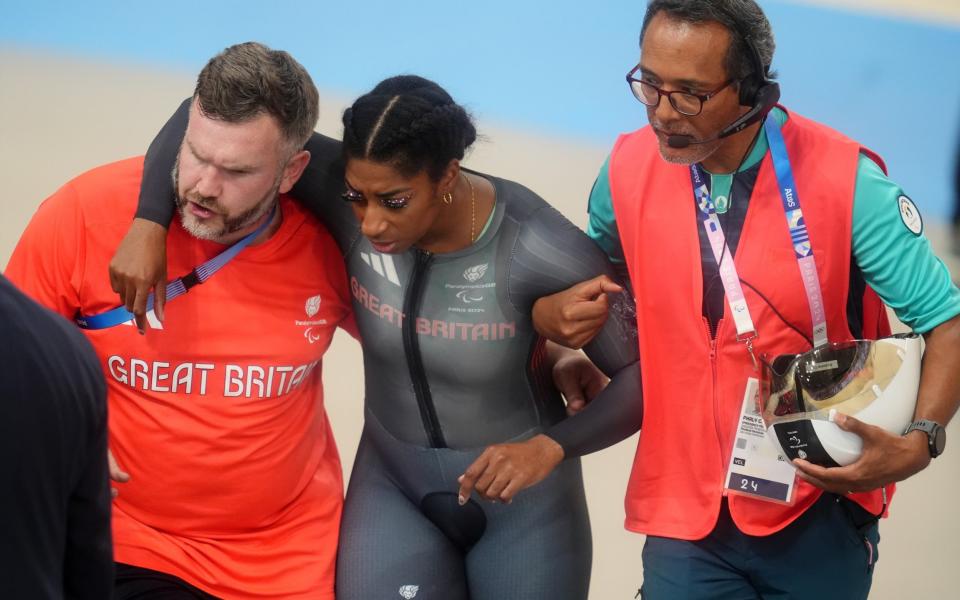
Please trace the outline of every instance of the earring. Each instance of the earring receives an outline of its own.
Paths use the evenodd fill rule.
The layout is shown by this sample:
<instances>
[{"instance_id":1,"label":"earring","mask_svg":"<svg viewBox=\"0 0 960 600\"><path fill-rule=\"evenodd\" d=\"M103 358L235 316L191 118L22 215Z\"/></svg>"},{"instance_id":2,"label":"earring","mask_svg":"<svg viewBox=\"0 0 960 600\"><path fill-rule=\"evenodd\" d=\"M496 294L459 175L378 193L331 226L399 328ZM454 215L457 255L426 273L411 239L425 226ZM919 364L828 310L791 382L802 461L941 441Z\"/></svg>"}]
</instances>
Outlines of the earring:
<instances>
[{"instance_id":1,"label":"earring","mask_svg":"<svg viewBox=\"0 0 960 600\"><path fill-rule=\"evenodd\" d=\"M452 204L453 200L453 196L451 192L446 192L440 197L442 197L442 201L447 205Z\"/></svg>"}]
</instances>

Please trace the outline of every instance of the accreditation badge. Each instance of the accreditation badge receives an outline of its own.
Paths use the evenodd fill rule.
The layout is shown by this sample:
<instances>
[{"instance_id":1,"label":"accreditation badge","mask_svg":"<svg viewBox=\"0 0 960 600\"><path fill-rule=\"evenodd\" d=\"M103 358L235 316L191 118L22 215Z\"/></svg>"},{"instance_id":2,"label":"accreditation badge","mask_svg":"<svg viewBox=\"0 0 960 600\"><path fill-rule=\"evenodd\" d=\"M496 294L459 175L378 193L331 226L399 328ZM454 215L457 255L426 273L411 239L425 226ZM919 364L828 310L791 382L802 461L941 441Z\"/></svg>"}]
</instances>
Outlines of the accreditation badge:
<instances>
[{"instance_id":1,"label":"accreditation badge","mask_svg":"<svg viewBox=\"0 0 960 600\"><path fill-rule=\"evenodd\" d=\"M753 377L748 378L726 478L725 493L746 495L759 499L788 504L793 503L796 478L795 468L781 457L773 443L767 438L765 425L759 411L759 380Z\"/></svg>"}]
</instances>

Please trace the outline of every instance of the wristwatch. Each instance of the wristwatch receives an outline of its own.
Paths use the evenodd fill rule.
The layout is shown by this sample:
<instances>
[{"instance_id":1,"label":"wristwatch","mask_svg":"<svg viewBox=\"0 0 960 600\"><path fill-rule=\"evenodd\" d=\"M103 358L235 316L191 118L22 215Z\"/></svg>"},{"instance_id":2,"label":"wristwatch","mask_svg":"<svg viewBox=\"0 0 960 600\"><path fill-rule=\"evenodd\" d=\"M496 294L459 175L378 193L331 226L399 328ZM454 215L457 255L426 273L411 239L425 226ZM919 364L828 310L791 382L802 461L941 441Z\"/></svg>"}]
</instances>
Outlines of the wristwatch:
<instances>
[{"instance_id":1,"label":"wristwatch","mask_svg":"<svg viewBox=\"0 0 960 600\"><path fill-rule=\"evenodd\" d=\"M946 438L946 433L944 427L933 421L922 419L913 422L908 426L903 435L906 435L915 430L920 430L926 433L928 438L928 448L931 458L935 458L942 454L944 450Z\"/></svg>"}]
</instances>

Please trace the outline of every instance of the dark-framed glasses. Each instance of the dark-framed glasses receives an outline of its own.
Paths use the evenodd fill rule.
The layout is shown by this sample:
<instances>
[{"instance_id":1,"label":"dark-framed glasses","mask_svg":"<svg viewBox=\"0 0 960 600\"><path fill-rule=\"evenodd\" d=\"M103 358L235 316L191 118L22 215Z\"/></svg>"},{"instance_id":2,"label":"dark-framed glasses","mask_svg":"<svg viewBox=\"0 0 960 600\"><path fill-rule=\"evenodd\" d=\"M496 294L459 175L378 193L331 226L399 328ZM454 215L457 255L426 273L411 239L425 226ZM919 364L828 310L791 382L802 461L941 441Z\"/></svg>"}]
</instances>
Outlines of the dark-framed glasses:
<instances>
[{"instance_id":1,"label":"dark-framed glasses","mask_svg":"<svg viewBox=\"0 0 960 600\"><path fill-rule=\"evenodd\" d=\"M655 107L659 104L662 96L666 96L674 109L681 114L688 116L696 116L702 111L704 102L708 101L735 81L734 79L729 79L719 87L705 94L696 94L677 90L673 91L666 91L646 81L636 78L635 74L641 69L639 63L625 76L634 97L646 106Z\"/></svg>"}]
</instances>

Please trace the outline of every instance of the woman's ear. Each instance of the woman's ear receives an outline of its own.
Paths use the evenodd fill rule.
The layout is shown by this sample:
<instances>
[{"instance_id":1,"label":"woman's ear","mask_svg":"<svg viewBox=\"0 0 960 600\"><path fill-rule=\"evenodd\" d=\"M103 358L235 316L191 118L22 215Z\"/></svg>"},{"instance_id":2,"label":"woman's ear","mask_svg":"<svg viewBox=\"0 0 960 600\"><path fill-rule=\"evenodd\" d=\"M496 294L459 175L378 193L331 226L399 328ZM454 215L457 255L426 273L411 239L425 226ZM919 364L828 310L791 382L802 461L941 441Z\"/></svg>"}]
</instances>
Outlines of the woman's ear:
<instances>
[{"instance_id":1,"label":"woman's ear","mask_svg":"<svg viewBox=\"0 0 960 600\"><path fill-rule=\"evenodd\" d=\"M458 179L460 175L460 164L459 159L452 159L448 164L438 184L438 189L441 194L453 193L457 185Z\"/></svg>"}]
</instances>

